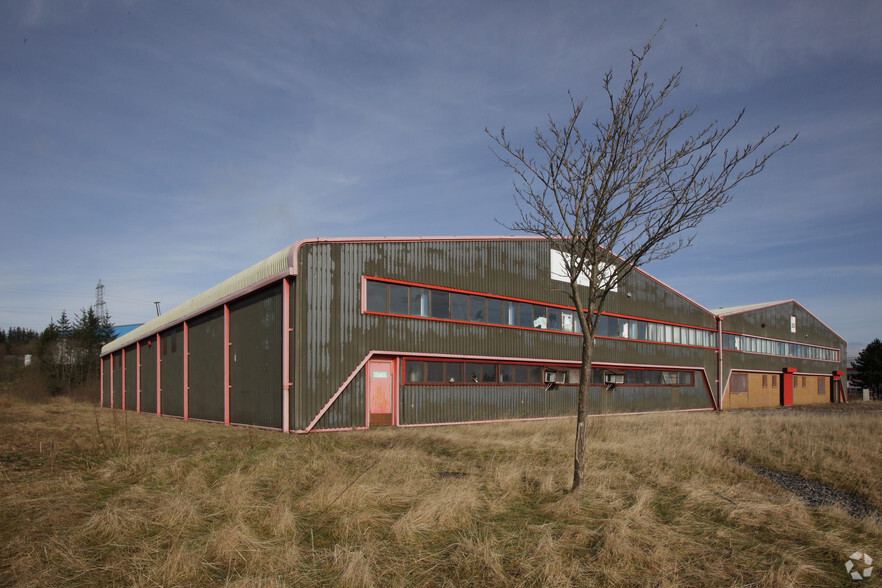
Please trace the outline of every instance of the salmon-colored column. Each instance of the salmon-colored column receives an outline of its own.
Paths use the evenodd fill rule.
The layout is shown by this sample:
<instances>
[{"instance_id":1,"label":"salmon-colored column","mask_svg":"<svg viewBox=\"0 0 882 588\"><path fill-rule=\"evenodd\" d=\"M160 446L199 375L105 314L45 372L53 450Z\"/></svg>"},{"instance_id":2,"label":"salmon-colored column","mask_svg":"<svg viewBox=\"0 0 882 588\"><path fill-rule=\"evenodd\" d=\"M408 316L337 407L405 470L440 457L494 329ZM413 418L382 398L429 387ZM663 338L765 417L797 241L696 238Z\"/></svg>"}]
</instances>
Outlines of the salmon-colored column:
<instances>
[{"instance_id":1,"label":"salmon-colored column","mask_svg":"<svg viewBox=\"0 0 882 588\"><path fill-rule=\"evenodd\" d=\"M189 411L188 407L189 403L189 355L188 324L185 320L183 324L183 416L184 420L188 420L189 416Z\"/></svg>"},{"instance_id":2,"label":"salmon-colored column","mask_svg":"<svg viewBox=\"0 0 882 588\"><path fill-rule=\"evenodd\" d=\"M282 423L284 432L290 432L290 393L291 389L290 374L290 334L292 330L290 326L290 283L288 278L283 278L282 283L283 290L282 303L282 396Z\"/></svg>"},{"instance_id":3,"label":"salmon-colored column","mask_svg":"<svg viewBox=\"0 0 882 588\"><path fill-rule=\"evenodd\" d=\"M230 310L228 304L224 304L224 421L228 426L231 422L230 417L230 348L231 344L230 339Z\"/></svg>"},{"instance_id":4,"label":"salmon-colored column","mask_svg":"<svg viewBox=\"0 0 882 588\"><path fill-rule=\"evenodd\" d=\"M141 379L140 375L141 363L141 345L139 341L136 344L136 412L139 413L141 412Z\"/></svg>"},{"instance_id":5,"label":"salmon-colored column","mask_svg":"<svg viewBox=\"0 0 882 588\"><path fill-rule=\"evenodd\" d=\"M126 352L124 347L121 352L121 398L122 410L127 410L126 403Z\"/></svg>"},{"instance_id":6,"label":"salmon-colored column","mask_svg":"<svg viewBox=\"0 0 882 588\"><path fill-rule=\"evenodd\" d=\"M156 381L157 415L161 415L161 340L158 332L156 335Z\"/></svg>"}]
</instances>

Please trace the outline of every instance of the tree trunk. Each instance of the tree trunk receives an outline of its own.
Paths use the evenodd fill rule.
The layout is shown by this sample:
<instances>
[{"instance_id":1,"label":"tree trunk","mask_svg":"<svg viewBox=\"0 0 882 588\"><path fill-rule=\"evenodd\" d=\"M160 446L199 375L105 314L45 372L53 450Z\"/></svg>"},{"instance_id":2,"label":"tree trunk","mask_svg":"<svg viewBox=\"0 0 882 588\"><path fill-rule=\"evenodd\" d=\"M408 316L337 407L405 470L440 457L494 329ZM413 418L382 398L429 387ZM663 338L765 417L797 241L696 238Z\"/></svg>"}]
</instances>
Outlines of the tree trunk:
<instances>
[{"instance_id":1,"label":"tree trunk","mask_svg":"<svg viewBox=\"0 0 882 588\"><path fill-rule=\"evenodd\" d=\"M581 486L584 480L585 462L587 447L587 424L589 397L592 371L591 366L594 339L592 335L583 330L583 337L581 355L582 364L580 371L580 378L577 414L577 425L574 458L574 471L571 492L576 492Z\"/></svg>"}]
</instances>

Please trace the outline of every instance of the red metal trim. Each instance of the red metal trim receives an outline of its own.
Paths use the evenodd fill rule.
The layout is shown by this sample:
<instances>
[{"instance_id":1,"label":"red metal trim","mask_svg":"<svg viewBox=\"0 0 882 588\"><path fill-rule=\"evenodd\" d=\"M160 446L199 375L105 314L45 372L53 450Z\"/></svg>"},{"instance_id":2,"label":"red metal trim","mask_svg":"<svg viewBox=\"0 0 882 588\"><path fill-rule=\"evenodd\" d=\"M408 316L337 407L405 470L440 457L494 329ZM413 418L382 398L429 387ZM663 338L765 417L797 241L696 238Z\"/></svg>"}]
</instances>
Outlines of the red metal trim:
<instances>
[{"instance_id":1,"label":"red metal trim","mask_svg":"<svg viewBox=\"0 0 882 588\"><path fill-rule=\"evenodd\" d=\"M103 386L105 382L104 377L104 359L101 357L99 357L99 407L104 408L104 386Z\"/></svg>"},{"instance_id":2,"label":"red metal trim","mask_svg":"<svg viewBox=\"0 0 882 588\"><path fill-rule=\"evenodd\" d=\"M722 405L725 392L725 389L722 382L724 370L724 356L722 323L723 319L722 317L716 317L717 325L718 347L716 351L718 358L718 371L716 380L717 388L717 403L718 410L722 410Z\"/></svg>"},{"instance_id":3,"label":"red metal trim","mask_svg":"<svg viewBox=\"0 0 882 588\"><path fill-rule=\"evenodd\" d=\"M581 333L548 329L542 329L482 322L464 321L456 319L448 319L372 311L366 310L366 282L370 280L380 282L424 288L483 297L512 302L520 302L542 306L546 306L575 312L575 307L547 302L506 296L477 291L466 290L417 282L413 282L365 275L362 279L362 313L398 317L423 319L464 324L494 326L570 334L581 335ZM632 320L638 320L655 324L676 326L710 332L715 332L716 329L692 325L617 313L602 312L601 315ZM700 346L692 347L705 348Z\"/></svg>"},{"instance_id":4,"label":"red metal trim","mask_svg":"<svg viewBox=\"0 0 882 588\"><path fill-rule=\"evenodd\" d=\"M161 355L161 347L160 334L156 333L156 386L157 407L156 414L161 415L161 362L162 362Z\"/></svg>"},{"instance_id":5,"label":"red metal trim","mask_svg":"<svg viewBox=\"0 0 882 588\"><path fill-rule=\"evenodd\" d=\"M230 349L231 345L230 336L230 309L228 304L223 304L224 331L224 420L224 424L230 425L230 392L231 388L230 381Z\"/></svg>"},{"instance_id":6,"label":"red metal trim","mask_svg":"<svg viewBox=\"0 0 882 588\"><path fill-rule=\"evenodd\" d=\"M122 348L121 352L121 402L123 411L127 410L126 401L126 352L125 348Z\"/></svg>"},{"instance_id":7,"label":"red metal trim","mask_svg":"<svg viewBox=\"0 0 882 588\"><path fill-rule=\"evenodd\" d=\"M187 321L183 321L183 416L184 420L189 420L189 338L188 340L189 325Z\"/></svg>"},{"instance_id":8,"label":"red metal trim","mask_svg":"<svg viewBox=\"0 0 882 588\"><path fill-rule=\"evenodd\" d=\"M136 344L136 412L141 413L141 380L140 376L141 366L141 346L139 340Z\"/></svg>"}]
</instances>

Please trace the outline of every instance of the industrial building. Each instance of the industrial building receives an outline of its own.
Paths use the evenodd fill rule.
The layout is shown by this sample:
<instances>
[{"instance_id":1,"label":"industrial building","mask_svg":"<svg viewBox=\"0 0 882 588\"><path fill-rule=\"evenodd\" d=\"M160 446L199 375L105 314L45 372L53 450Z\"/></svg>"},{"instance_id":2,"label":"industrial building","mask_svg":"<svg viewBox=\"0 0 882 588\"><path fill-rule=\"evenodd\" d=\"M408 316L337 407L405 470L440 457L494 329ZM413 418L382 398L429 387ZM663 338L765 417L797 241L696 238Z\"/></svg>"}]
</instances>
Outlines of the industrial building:
<instances>
[{"instance_id":1,"label":"industrial building","mask_svg":"<svg viewBox=\"0 0 882 588\"><path fill-rule=\"evenodd\" d=\"M561 254L544 239L529 237L433 238L315 239L300 241L111 342L102 348L100 402L105 407L191 419L300 432L551 418L576 414L581 333L561 276ZM607 300L596 336L589 411L596 414L725 409L842 401L847 342L794 300L710 311L639 269L620 282Z\"/></svg>"}]
</instances>

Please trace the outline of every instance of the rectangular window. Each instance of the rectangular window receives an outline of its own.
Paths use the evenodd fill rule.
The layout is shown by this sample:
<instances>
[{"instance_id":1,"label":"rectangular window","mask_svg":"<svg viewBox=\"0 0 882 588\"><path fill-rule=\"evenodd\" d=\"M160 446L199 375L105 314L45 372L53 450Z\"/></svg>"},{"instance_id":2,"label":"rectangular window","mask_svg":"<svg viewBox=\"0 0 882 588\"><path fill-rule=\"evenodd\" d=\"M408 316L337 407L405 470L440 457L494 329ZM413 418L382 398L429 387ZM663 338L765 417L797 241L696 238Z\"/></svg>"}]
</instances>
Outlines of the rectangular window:
<instances>
[{"instance_id":1,"label":"rectangular window","mask_svg":"<svg viewBox=\"0 0 882 588\"><path fill-rule=\"evenodd\" d=\"M450 309L450 293L445 291L435 290L431 290L431 316L434 318L449 319L451 318Z\"/></svg>"},{"instance_id":2,"label":"rectangular window","mask_svg":"<svg viewBox=\"0 0 882 588\"><path fill-rule=\"evenodd\" d=\"M559 331L562 330L561 323L561 309L557 308L549 307L547 310L547 326L549 330Z\"/></svg>"},{"instance_id":3,"label":"rectangular window","mask_svg":"<svg viewBox=\"0 0 882 588\"><path fill-rule=\"evenodd\" d=\"M533 305L532 307L533 311L532 327L542 329L547 329L547 310L545 306Z\"/></svg>"},{"instance_id":4,"label":"rectangular window","mask_svg":"<svg viewBox=\"0 0 882 588\"><path fill-rule=\"evenodd\" d=\"M389 312L393 314L405 315L409 315L409 287L398 284L389 284Z\"/></svg>"},{"instance_id":5,"label":"rectangular window","mask_svg":"<svg viewBox=\"0 0 882 588\"><path fill-rule=\"evenodd\" d=\"M672 325L664 325L664 342L669 343L673 343L674 338Z\"/></svg>"},{"instance_id":6,"label":"rectangular window","mask_svg":"<svg viewBox=\"0 0 882 588\"><path fill-rule=\"evenodd\" d=\"M409 383L420 383L424 381L425 367L425 362L420 361L406 360L406 381Z\"/></svg>"},{"instance_id":7,"label":"rectangular window","mask_svg":"<svg viewBox=\"0 0 882 588\"><path fill-rule=\"evenodd\" d=\"M468 308L469 300L469 295L458 293L451 293L450 298L450 313L453 320L465 321L469 320L469 312Z\"/></svg>"},{"instance_id":8,"label":"rectangular window","mask_svg":"<svg viewBox=\"0 0 882 588\"><path fill-rule=\"evenodd\" d=\"M503 324L503 301L499 299L487 298L487 322L491 324Z\"/></svg>"},{"instance_id":9,"label":"rectangular window","mask_svg":"<svg viewBox=\"0 0 882 588\"><path fill-rule=\"evenodd\" d=\"M522 365L514 365L514 383L528 383L528 366Z\"/></svg>"},{"instance_id":10,"label":"rectangular window","mask_svg":"<svg viewBox=\"0 0 882 588\"><path fill-rule=\"evenodd\" d=\"M510 383L514 382L514 366L506 364L502 364L500 367L500 383Z\"/></svg>"},{"instance_id":11,"label":"rectangular window","mask_svg":"<svg viewBox=\"0 0 882 588\"><path fill-rule=\"evenodd\" d=\"M447 383L463 383L463 362L444 362L444 381Z\"/></svg>"},{"instance_id":12,"label":"rectangular window","mask_svg":"<svg viewBox=\"0 0 882 588\"><path fill-rule=\"evenodd\" d=\"M802 377L801 387L806 388L807 384L806 383L806 378L807 377L803 376Z\"/></svg>"},{"instance_id":13,"label":"rectangular window","mask_svg":"<svg viewBox=\"0 0 882 588\"><path fill-rule=\"evenodd\" d=\"M569 311L561 311L561 329L565 332L575 332L575 325L577 320L575 312Z\"/></svg>"},{"instance_id":14,"label":"rectangular window","mask_svg":"<svg viewBox=\"0 0 882 588\"><path fill-rule=\"evenodd\" d=\"M576 368L571 368L567 370L567 383L574 384L580 384L580 369Z\"/></svg>"},{"instance_id":15,"label":"rectangular window","mask_svg":"<svg viewBox=\"0 0 882 588\"><path fill-rule=\"evenodd\" d=\"M465 363L466 377L466 381L473 383L496 383L496 364L486 363Z\"/></svg>"},{"instance_id":16,"label":"rectangular window","mask_svg":"<svg viewBox=\"0 0 882 588\"><path fill-rule=\"evenodd\" d=\"M410 290L410 316L421 316L425 317L429 316L429 290L425 288L411 287Z\"/></svg>"},{"instance_id":17,"label":"rectangular window","mask_svg":"<svg viewBox=\"0 0 882 588\"><path fill-rule=\"evenodd\" d=\"M748 375L745 373L732 373L731 378L730 391L734 394L744 394L748 393Z\"/></svg>"},{"instance_id":18,"label":"rectangular window","mask_svg":"<svg viewBox=\"0 0 882 588\"><path fill-rule=\"evenodd\" d=\"M533 305L531 304L522 302L518 304L518 326L528 328L533 327Z\"/></svg>"},{"instance_id":19,"label":"rectangular window","mask_svg":"<svg viewBox=\"0 0 882 588\"><path fill-rule=\"evenodd\" d=\"M443 363L435 361L430 362L426 362L426 383L444 383L444 378L443 370L444 366Z\"/></svg>"},{"instance_id":20,"label":"rectangular window","mask_svg":"<svg viewBox=\"0 0 882 588\"><path fill-rule=\"evenodd\" d=\"M817 379L818 391L818 395L820 396L825 395L826 391L825 380L824 378L818 377Z\"/></svg>"},{"instance_id":21,"label":"rectangular window","mask_svg":"<svg viewBox=\"0 0 882 588\"><path fill-rule=\"evenodd\" d=\"M366 310L372 312L388 312L388 286L386 283L374 281L366 281Z\"/></svg>"},{"instance_id":22,"label":"rectangular window","mask_svg":"<svg viewBox=\"0 0 882 588\"><path fill-rule=\"evenodd\" d=\"M772 379L771 384L773 388L777 387L778 386L777 379L777 375L772 375Z\"/></svg>"},{"instance_id":23,"label":"rectangular window","mask_svg":"<svg viewBox=\"0 0 882 588\"><path fill-rule=\"evenodd\" d=\"M510 301L504 301L504 324L511 326L517 326L517 317L518 303Z\"/></svg>"},{"instance_id":24,"label":"rectangular window","mask_svg":"<svg viewBox=\"0 0 882 588\"><path fill-rule=\"evenodd\" d=\"M767 388L768 386L768 377L767 375L763 375L762 378L762 386L763 388Z\"/></svg>"},{"instance_id":25,"label":"rectangular window","mask_svg":"<svg viewBox=\"0 0 882 588\"><path fill-rule=\"evenodd\" d=\"M528 379L529 383L534 384L539 384L543 383L543 368L539 366L528 366Z\"/></svg>"},{"instance_id":26,"label":"rectangular window","mask_svg":"<svg viewBox=\"0 0 882 588\"><path fill-rule=\"evenodd\" d=\"M469 317L471 322L483 323L487 322L487 302L485 298L481 296L471 295L469 298Z\"/></svg>"}]
</instances>

